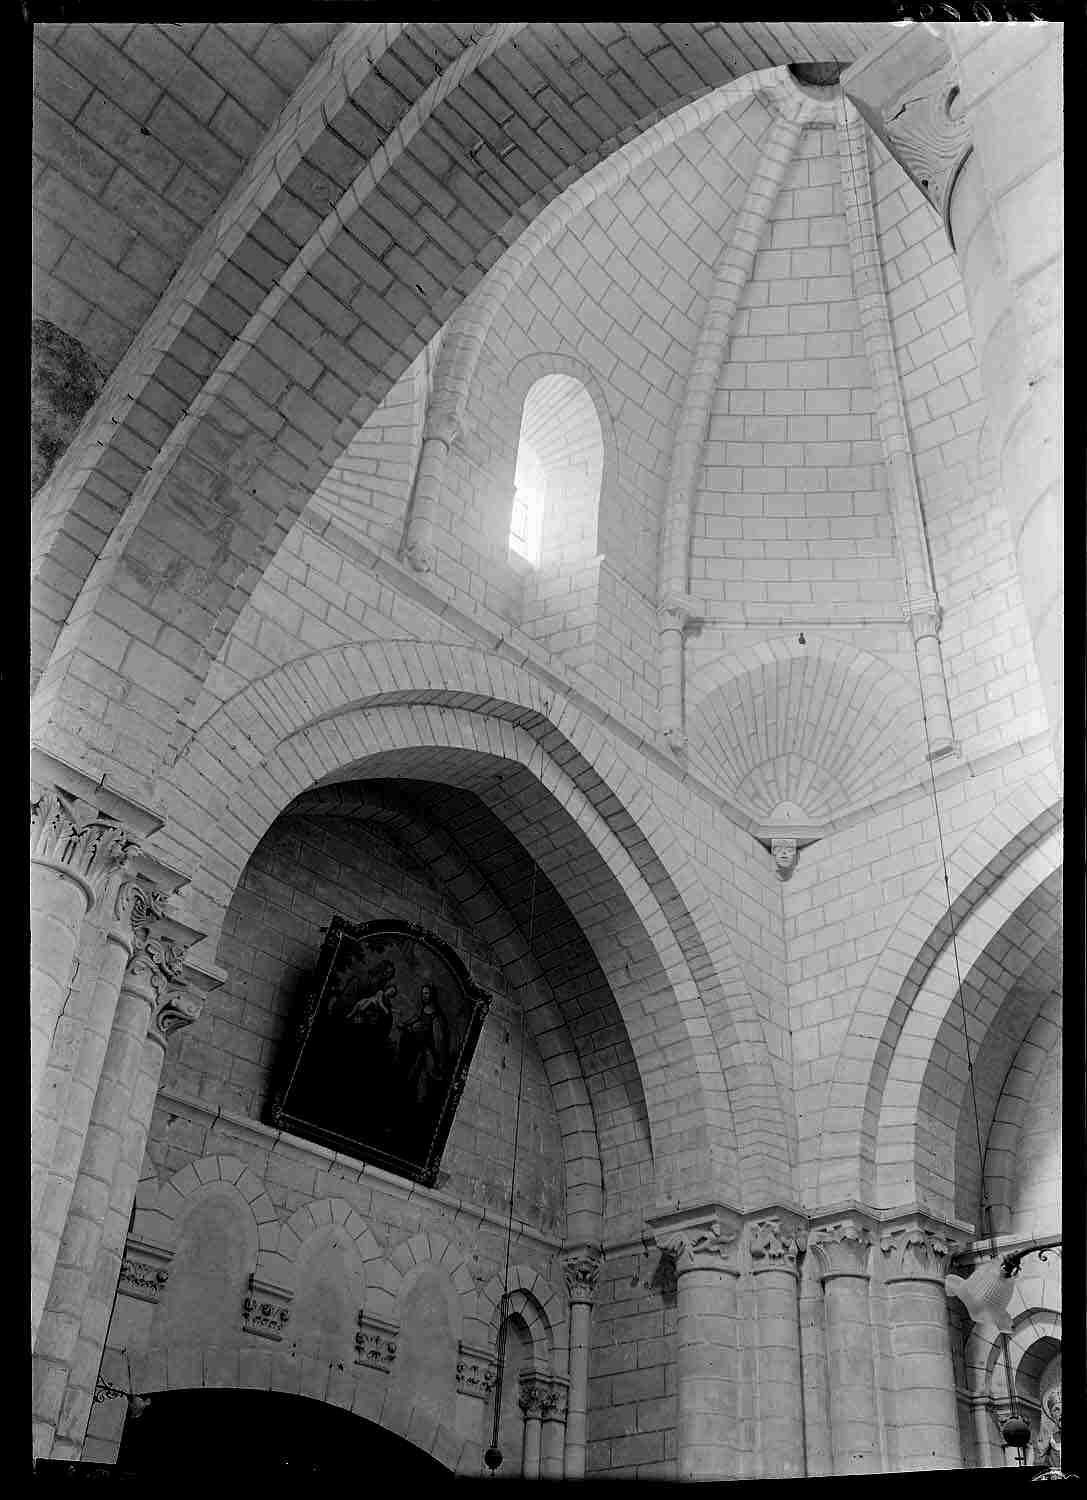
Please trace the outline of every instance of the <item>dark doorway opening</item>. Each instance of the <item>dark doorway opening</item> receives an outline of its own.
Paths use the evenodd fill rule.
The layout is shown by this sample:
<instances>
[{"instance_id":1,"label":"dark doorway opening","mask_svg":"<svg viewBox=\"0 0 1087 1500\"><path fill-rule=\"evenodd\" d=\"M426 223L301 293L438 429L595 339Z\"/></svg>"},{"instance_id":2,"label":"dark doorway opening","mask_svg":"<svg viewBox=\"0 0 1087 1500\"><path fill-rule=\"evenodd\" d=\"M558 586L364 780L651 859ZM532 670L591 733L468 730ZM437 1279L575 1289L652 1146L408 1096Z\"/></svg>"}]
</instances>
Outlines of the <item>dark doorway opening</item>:
<instances>
[{"instance_id":1,"label":"dark doorway opening","mask_svg":"<svg viewBox=\"0 0 1087 1500\"><path fill-rule=\"evenodd\" d=\"M368 1482L379 1477L408 1485L416 1481L431 1483L454 1477L441 1463L406 1440L344 1409L310 1398L279 1392L197 1389L153 1393L144 1412L127 1420L117 1465L118 1471L149 1476L209 1480L221 1475L310 1479L366 1475Z\"/></svg>"}]
</instances>

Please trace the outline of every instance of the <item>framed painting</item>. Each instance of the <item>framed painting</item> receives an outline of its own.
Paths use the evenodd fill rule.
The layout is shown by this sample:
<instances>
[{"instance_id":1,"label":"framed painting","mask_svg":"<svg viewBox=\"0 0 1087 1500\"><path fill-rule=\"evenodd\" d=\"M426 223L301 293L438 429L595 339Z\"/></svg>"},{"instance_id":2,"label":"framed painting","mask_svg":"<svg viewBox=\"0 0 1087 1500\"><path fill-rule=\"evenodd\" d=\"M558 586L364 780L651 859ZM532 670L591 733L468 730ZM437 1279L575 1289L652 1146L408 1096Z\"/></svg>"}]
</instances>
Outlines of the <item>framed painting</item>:
<instances>
[{"instance_id":1,"label":"framed painting","mask_svg":"<svg viewBox=\"0 0 1087 1500\"><path fill-rule=\"evenodd\" d=\"M354 924L336 916L328 928L312 984L285 1049L280 1076L266 1117L273 1126L432 1187L441 1157L491 996L471 981L464 965L448 945L419 926L393 920Z\"/></svg>"}]
</instances>

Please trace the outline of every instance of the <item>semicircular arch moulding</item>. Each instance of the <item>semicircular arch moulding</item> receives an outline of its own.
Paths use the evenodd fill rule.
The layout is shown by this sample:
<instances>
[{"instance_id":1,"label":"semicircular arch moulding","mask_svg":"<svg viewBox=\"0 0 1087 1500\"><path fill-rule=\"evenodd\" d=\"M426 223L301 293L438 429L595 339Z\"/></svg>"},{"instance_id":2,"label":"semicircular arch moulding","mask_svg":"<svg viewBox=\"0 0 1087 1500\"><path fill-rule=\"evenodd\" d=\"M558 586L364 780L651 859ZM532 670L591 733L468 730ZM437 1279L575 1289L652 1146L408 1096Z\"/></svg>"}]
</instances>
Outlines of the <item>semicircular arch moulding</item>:
<instances>
[{"instance_id":1,"label":"semicircular arch moulding","mask_svg":"<svg viewBox=\"0 0 1087 1500\"><path fill-rule=\"evenodd\" d=\"M364 760L367 775L387 775L410 749L415 774L434 780L436 765L454 749L494 756L491 781L503 760L535 765L550 814L595 846L604 877L630 915L630 947L617 942L613 932L586 932L614 991L630 996L626 1022L638 1059L652 1123L654 1088L665 1088L660 1041L665 1037L687 1057L692 1107L701 1117L684 1171L708 1174L738 1193L740 1173L752 1194L788 1192L791 1184L789 1134L771 1060L756 1040L764 1028L717 905L708 901L704 876L684 860L671 872L655 850L658 839L674 859L665 813L646 793L644 775L618 761L608 785L591 766L593 726L554 689L522 670L473 649L412 645L409 651L387 641L379 648L339 647L290 664L243 691L208 721L163 789L171 820L171 853L195 866L194 893L212 946L230 894L258 840L283 808L316 782L354 776ZM636 961L656 953L664 988L650 1008L630 978ZM547 849L538 814L517 833L527 848ZM552 880L576 916L579 900L562 889L569 872L564 866ZM733 1119L743 1120L744 1148L736 1160ZM407 717L397 720L391 704L416 700Z\"/></svg>"},{"instance_id":2,"label":"semicircular arch moulding","mask_svg":"<svg viewBox=\"0 0 1087 1500\"><path fill-rule=\"evenodd\" d=\"M935 866L872 962L840 1051L828 1098L833 1097L833 1117L824 1116L811 1138L818 1151L816 1202L837 1202L846 1197L876 1203L876 1147L881 1115L887 1101L887 1087L894 1058L916 1076L923 1070L933 1046L932 1036L922 1043L922 1062L910 1068L898 1046L926 977L940 958L949 963L952 929L969 967L1012 910L1007 904L992 904L985 920L976 924L977 939L968 950L962 945L965 920L978 910L1037 845L1048 838L1061 820L1061 805L1052 773L1037 785L1020 784L947 855L952 900L950 918L943 883ZM942 1002L941 1019L956 991L953 983Z\"/></svg>"},{"instance_id":3,"label":"semicircular arch moulding","mask_svg":"<svg viewBox=\"0 0 1087 1500\"><path fill-rule=\"evenodd\" d=\"M794 803L807 823L826 823L922 776L925 766L925 748L917 688L890 661L831 637L819 636L802 647L794 637L769 640L719 658L693 676L687 701L688 756L695 767L744 811L760 820L769 820L781 803Z\"/></svg>"}]
</instances>

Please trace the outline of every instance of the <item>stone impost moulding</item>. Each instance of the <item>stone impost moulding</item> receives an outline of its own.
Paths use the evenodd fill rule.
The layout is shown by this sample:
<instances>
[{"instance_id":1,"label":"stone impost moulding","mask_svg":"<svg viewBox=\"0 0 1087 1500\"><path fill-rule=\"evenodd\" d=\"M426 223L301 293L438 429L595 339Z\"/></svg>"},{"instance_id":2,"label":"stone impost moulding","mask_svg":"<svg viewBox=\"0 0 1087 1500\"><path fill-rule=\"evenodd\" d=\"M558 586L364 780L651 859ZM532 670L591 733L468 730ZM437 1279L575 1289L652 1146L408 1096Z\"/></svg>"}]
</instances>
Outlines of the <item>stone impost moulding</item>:
<instances>
[{"instance_id":1,"label":"stone impost moulding","mask_svg":"<svg viewBox=\"0 0 1087 1500\"><path fill-rule=\"evenodd\" d=\"M291 1290L257 1277L255 1273L251 1273L242 1306L242 1318L244 1331L262 1338L277 1341L281 1340L290 1317L290 1304L293 1294Z\"/></svg>"},{"instance_id":2,"label":"stone impost moulding","mask_svg":"<svg viewBox=\"0 0 1087 1500\"><path fill-rule=\"evenodd\" d=\"M397 1355L399 1340L399 1326L361 1310L357 1316L358 1332L355 1336L356 1355L355 1364L386 1374L390 1372Z\"/></svg>"}]
</instances>

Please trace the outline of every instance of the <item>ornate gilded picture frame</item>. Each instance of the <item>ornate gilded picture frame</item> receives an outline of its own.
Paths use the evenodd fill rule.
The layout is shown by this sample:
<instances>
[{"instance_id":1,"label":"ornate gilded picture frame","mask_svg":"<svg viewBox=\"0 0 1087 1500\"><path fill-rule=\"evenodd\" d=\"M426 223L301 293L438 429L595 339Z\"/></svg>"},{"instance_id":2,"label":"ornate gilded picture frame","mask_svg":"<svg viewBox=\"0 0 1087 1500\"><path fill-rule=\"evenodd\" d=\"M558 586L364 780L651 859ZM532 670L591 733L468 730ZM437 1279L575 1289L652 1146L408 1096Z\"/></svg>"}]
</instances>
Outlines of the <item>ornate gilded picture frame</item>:
<instances>
[{"instance_id":1,"label":"ornate gilded picture frame","mask_svg":"<svg viewBox=\"0 0 1087 1500\"><path fill-rule=\"evenodd\" d=\"M312 983L284 1052L280 1074L265 1117L274 1127L433 1187L442 1154L491 997L471 981L464 965L448 944L417 925L387 919L354 925L336 916L328 928Z\"/></svg>"}]
</instances>

